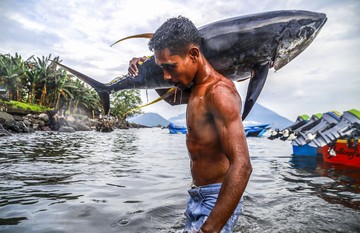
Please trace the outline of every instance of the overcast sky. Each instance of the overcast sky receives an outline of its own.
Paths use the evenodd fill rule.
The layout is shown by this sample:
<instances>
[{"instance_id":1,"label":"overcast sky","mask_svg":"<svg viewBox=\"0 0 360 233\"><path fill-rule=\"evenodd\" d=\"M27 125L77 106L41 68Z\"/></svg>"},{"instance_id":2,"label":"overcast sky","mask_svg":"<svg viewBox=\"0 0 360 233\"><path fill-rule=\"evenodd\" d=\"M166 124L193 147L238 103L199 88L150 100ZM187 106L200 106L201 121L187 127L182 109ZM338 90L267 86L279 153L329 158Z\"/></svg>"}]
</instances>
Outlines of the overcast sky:
<instances>
[{"instance_id":1,"label":"overcast sky","mask_svg":"<svg viewBox=\"0 0 360 233\"><path fill-rule=\"evenodd\" d=\"M316 39L305 51L279 71L270 70L268 80L258 100L260 104L294 121L298 115L305 114L310 115L335 110L342 112L353 108L360 109L360 5L359 0L261 0L185 0L181 1L157 0L68 1L36 0L21 1L17 0L0 0L0 53L20 54L25 59L31 56L59 56L63 63L101 82L107 82L120 75L126 73L129 60L133 57L152 54L147 47L147 39L134 39L123 42L111 48L109 46L115 41L126 36L147 32L153 32L168 18L180 15L190 18L197 27L211 22L230 17L260 12L278 10L305 10L325 13L329 19ZM147 112L156 112L167 118L185 112L185 106L172 107L163 101L143 109ZM154 91L149 90L147 99L146 91L142 91L143 102L152 100L158 97ZM240 95L245 99L248 81L237 85Z\"/></svg>"}]
</instances>

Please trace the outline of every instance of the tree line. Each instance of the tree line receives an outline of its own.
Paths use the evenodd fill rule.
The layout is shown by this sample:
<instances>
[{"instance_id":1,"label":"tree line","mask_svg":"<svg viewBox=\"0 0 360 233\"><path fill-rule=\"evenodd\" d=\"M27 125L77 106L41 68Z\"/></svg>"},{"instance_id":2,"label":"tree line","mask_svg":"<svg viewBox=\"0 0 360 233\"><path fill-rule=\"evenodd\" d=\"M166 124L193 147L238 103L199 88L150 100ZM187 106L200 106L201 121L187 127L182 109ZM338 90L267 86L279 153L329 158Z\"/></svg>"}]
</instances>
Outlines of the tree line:
<instances>
[{"instance_id":1,"label":"tree line","mask_svg":"<svg viewBox=\"0 0 360 233\"><path fill-rule=\"evenodd\" d=\"M10 100L32 104L36 104L58 110L64 109L70 113L80 113L88 115L101 112L102 110L100 99L96 91L88 85L57 65L55 62L61 62L58 56L52 59L51 55L39 57L32 56L24 60L17 52L13 55L0 53L0 85L7 89ZM142 103L139 90L124 90L116 93L112 95L111 102L112 109L110 114L123 120L128 117L141 111L135 111L128 113L131 109L135 108Z\"/></svg>"}]
</instances>

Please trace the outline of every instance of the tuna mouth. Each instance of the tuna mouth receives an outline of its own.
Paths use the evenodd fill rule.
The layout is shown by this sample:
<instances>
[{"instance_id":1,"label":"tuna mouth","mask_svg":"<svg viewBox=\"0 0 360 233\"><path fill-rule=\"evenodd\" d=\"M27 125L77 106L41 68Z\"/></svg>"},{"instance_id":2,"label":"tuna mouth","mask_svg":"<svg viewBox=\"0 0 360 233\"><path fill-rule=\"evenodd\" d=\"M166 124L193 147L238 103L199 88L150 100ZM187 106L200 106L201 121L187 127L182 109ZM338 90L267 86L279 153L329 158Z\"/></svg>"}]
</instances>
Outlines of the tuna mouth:
<instances>
[{"instance_id":1,"label":"tuna mouth","mask_svg":"<svg viewBox=\"0 0 360 233\"><path fill-rule=\"evenodd\" d=\"M168 81L169 85L176 87L180 84L178 84L172 81Z\"/></svg>"},{"instance_id":2,"label":"tuna mouth","mask_svg":"<svg viewBox=\"0 0 360 233\"><path fill-rule=\"evenodd\" d=\"M179 90L183 91L191 86L191 85L186 86L183 84L179 82L175 82L169 81L169 83L172 87L173 86Z\"/></svg>"},{"instance_id":3,"label":"tuna mouth","mask_svg":"<svg viewBox=\"0 0 360 233\"><path fill-rule=\"evenodd\" d=\"M323 20L319 27L319 30L322 28L327 21L327 18L325 14L324 15Z\"/></svg>"},{"instance_id":4,"label":"tuna mouth","mask_svg":"<svg viewBox=\"0 0 360 233\"><path fill-rule=\"evenodd\" d=\"M277 49L277 53L274 60L274 70L279 70L280 69L292 60L305 50L312 42L316 37L328 19L324 13L318 20L303 26L299 30L293 38L289 38L289 40L285 40L279 44Z\"/></svg>"}]
</instances>

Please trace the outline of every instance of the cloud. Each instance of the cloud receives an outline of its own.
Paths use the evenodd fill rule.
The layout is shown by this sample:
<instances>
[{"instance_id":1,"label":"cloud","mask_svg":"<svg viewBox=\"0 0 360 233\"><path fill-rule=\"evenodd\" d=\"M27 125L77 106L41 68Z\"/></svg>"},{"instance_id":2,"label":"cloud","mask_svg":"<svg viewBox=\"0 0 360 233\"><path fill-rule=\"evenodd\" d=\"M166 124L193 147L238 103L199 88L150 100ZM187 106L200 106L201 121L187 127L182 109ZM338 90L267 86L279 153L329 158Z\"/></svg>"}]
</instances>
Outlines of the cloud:
<instances>
[{"instance_id":1,"label":"cloud","mask_svg":"<svg viewBox=\"0 0 360 233\"><path fill-rule=\"evenodd\" d=\"M1 0L0 5L0 23L1 27L0 40L0 53L19 53L25 58L32 55L39 56L48 55L59 56L63 63L102 82L107 82L120 75L126 73L129 60L133 57L152 54L147 47L147 39L136 39L125 41L111 48L110 44L119 39L130 35L147 32L154 32L167 18L182 15L189 17L198 27L225 18L265 11L282 10L306 10L327 13L328 21L313 43L305 51L278 72L270 71L268 80L258 102L290 119L295 119L297 115L327 110L336 108L341 111L352 108L359 108L360 96L358 92L360 68L359 64L360 42L360 15L360 2L355 0L342 1L332 0L298 0L294 1L280 0L250 1L226 0L197 0L171 1L167 0L137 1L130 0L114 1L87 1L83 0L58 2L42 0L33 1ZM176 115L181 111L185 111L185 107L170 107L164 101L146 108L145 110L158 112L167 117ZM244 99L246 94L247 82L235 84ZM157 94L149 89L148 94L150 100L157 98ZM146 103L146 94L144 90L141 95Z\"/></svg>"}]
</instances>

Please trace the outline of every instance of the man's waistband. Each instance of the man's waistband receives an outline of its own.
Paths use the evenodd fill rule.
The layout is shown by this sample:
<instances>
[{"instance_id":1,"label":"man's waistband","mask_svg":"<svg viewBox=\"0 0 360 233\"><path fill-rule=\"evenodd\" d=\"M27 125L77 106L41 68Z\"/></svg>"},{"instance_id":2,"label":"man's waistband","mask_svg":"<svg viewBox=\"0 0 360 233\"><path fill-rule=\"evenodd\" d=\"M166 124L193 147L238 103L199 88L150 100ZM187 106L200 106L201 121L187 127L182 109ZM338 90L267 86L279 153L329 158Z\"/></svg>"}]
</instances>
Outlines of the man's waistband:
<instances>
[{"instance_id":1,"label":"man's waistband","mask_svg":"<svg viewBox=\"0 0 360 233\"><path fill-rule=\"evenodd\" d=\"M220 190L222 184L220 183L214 183L216 184L211 184L203 186L195 186L193 185L190 190L188 190L189 195L194 199L203 199L208 195L218 194Z\"/></svg>"}]
</instances>

